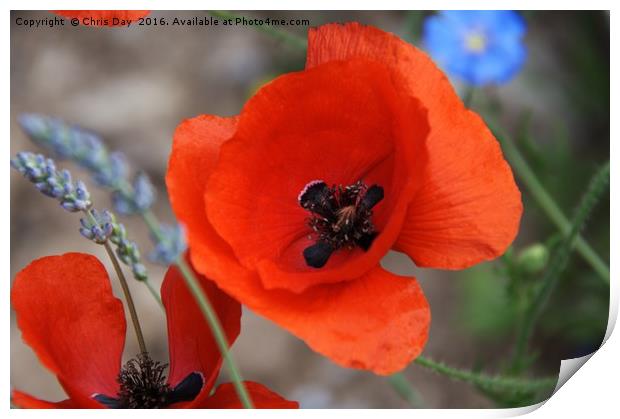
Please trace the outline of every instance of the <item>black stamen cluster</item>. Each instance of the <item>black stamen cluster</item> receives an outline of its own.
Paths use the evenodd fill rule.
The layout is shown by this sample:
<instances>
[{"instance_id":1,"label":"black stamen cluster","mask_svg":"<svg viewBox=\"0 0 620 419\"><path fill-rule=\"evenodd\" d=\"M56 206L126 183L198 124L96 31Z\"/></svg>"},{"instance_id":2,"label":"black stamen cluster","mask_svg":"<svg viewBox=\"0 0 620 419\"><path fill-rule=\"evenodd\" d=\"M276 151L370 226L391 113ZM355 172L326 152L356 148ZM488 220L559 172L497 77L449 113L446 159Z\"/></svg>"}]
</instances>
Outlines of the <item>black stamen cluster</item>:
<instances>
[{"instance_id":1,"label":"black stamen cluster","mask_svg":"<svg viewBox=\"0 0 620 419\"><path fill-rule=\"evenodd\" d=\"M166 380L165 371L168 365L152 360L147 353L142 353L135 358L128 361L121 370L118 379L120 386L120 390L118 395L122 405L126 408L159 408L164 407L167 403L171 389Z\"/></svg>"},{"instance_id":2,"label":"black stamen cluster","mask_svg":"<svg viewBox=\"0 0 620 419\"><path fill-rule=\"evenodd\" d=\"M116 398L101 394L94 394L93 398L109 408L122 409L155 409L164 408L174 403L194 400L204 385L204 377L198 372L192 372L173 388L167 383L165 372L168 365L152 360L147 353L142 353L135 358L127 362L121 370L117 380L120 385L120 390Z\"/></svg>"},{"instance_id":3,"label":"black stamen cluster","mask_svg":"<svg viewBox=\"0 0 620 419\"><path fill-rule=\"evenodd\" d=\"M349 186L335 185L329 188L324 181L314 181L305 186L299 197L300 206L312 213L308 220L308 225L316 235L316 243L304 250L304 257L308 265L317 268L323 267L334 251L343 248L351 249L357 246L363 249L368 250L377 234L371 219L373 213L372 208L384 198L383 188L378 185L367 186L361 180Z\"/></svg>"}]
</instances>

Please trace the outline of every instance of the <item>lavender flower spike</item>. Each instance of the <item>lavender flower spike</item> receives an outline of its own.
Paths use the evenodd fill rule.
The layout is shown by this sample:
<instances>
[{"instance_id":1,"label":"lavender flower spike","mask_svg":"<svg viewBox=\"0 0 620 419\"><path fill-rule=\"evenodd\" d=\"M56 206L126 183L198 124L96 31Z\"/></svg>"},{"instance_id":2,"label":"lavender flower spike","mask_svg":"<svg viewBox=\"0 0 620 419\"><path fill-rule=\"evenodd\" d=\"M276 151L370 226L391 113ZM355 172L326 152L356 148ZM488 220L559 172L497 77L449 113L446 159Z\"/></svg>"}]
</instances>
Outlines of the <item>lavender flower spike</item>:
<instances>
[{"instance_id":1,"label":"lavender flower spike","mask_svg":"<svg viewBox=\"0 0 620 419\"><path fill-rule=\"evenodd\" d=\"M17 170L27 179L42 193L47 196L58 200L63 208L69 212L73 212L89 210L92 206L89 192L82 181L73 182L70 173L66 170L58 171L53 160L46 158L42 155L29 152L19 152L11 162L12 167Z\"/></svg>"},{"instance_id":2,"label":"lavender flower spike","mask_svg":"<svg viewBox=\"0 0 620 419\"><path fill-rule=\"evenodd\" d=\"M108 240L116 246L116 253L123 263L131 267L134 277L140 281L146 281L148 277L146 269L140 260L140 254L136 243L129 240L124 226L117 222L113 214L108 211L100 212L93 208L89 193L82 181L73 182L70 172L66 170L58 171L53 160L42 155L29 152L20 152L11 161L11 165L33 184L42 193L59 201L62 207L69 212L82 211L87 215L80 220L81 225L80 232L84 237L98 244L105 244Z\"/></svg>"},{"instance_id":3,"label":"lavender flower spike","mask_svg":"<svg viewBox=\"0 0 620 419\"><path fill-rule=\"evenodd\" d=\"M172 225L162 224L160 230L160 240L153 236L153 241L157 243L155 248L149 256L149 259L154 262L164 266L168 266L174 263L180 255L184 253L187 247L184 238L184 232L181 226L177 224Z\"/></svg>"},{"instance_id":4,"label":"lavender flower spike","mask_svg":"<svg viewBox=\"0 0 620 419\"><path fill-rule=\"evenodd\" d=\"M60 119L32 113L21 114L18 121L23 130L33 142L51 152L59 159L68 159L73 161L90 172L94 181L99 185L113 190L113 200L115 208L118 213L127 215L143 213L151 207L155 199L155 191L147 175L140 172L135 178L132 184L128 179L128 169L126 160L123 153L109 151L99 136L94 133L77 126L70 125Z\"/></svg>"},{"instance_id":5,"label":"lavender flower spike","mask_svg":"<svg viewBox=\"0 0 620 419\"><path fill-rule=\"evenodd\" d=\"M109 240L116 248L116 253L118 257L123 263L131 268L135 279L139 281L144 281L148 279L146 268L141 262L139 249L136 243L128 239L126 230L123 224L119 223L113 213L106 210L99 212L93 208L90 212L88 217L85 217L80 220L81 225L80 232L83 236L92 241L99 244L104 244Z\"/></svg>"},{"instance_id":6,"label":"lavender flower spike","mask_svg":"<svg viewBox=\"0 0 620 419\"><path fill-rule=\"evenodd\" d=\"M115 221L112 214L106 210L107 211L100 212L95 209L91 210L92 219L88 217L80 219L81 226L80 233L86 238L93 241L98 244L105 244L111 236L114 230L114 223Z\"/></svg>"},{"instance_id":7,"label":"lavender flower spike","mask_svg":"<svg viewBox=\"0 0 620 419\"><path fill-rule=\"evenodd\" d=\"M31 140L38 145L48 150L61 160L72 160L91 172L96 182L100 185L114 188L127 174L126 164L122 156L114 156L110 154L101 140L96 134L78 127L70 125L59 119L37 114L22 114L18 119L19 124Z\"/></svg>"}]
</instances>

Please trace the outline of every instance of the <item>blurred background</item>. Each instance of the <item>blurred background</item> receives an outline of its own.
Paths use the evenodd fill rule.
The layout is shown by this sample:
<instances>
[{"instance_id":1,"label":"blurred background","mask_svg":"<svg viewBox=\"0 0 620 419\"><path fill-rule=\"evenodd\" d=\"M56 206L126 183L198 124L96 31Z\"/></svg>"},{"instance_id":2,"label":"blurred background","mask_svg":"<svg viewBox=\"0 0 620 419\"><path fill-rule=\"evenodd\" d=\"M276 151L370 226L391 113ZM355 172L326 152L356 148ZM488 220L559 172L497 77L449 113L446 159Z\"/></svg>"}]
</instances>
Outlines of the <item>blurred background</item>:
<instances>
[{"instance_id":1,"label":"blurred background","mask_svg":"<svg viewBox=\"0 0 620 419\"><path fill-rule=\"evenodd\" d=\"M128 28L53 27L31 28L15 25L16 17L37 18L53 17L48 12L11 12L11 155L23 150L39 151L18 128L17 117L22 112L35 112L59 117L99 133L111 148L124 151L135 169L146 170L158 188L159 198L153 211L164 221L174 220L166 198L164 178L173 130L182 119L202 114L235 115L258 86L284 72L304 69L305 52L251 27L188 27L132 26ZM522 12L528 26L525 41L529 54L524 68L512 82L500 87L488 87L477 91L471 107L495 114L566 214L570 216L596 167L609 159L609 15L605 12ZM424 354L452 365L494 373L501 370L510 358L520 298L502 260L459 272L418 269L402 254L390 253L382 264L398 274L414 275L419 279L433 310L430 336ZM246 310L242 320L242 334L232 349L245 379L261 382L305 408L409 408L384 378L365 372L339 368L282 329ZM529 370L532 374L557 374L561 359L585 355L599 348L607 325L609 290L577 253L572 255L570 264L542 316L533 341L537 356ZM34 258L79 250L103 256L103 249L77 235L79 216L65 213L53 200L45 199L15 171L11 170L11 278ZM490 397L470 384L452 381L413 364L404 372L418 393L418 406L432 408L482 408L523 404L527 401ZM434 12L293 12L238 12L244 16L309 19L311 27L330 22L360 21L394 33L418 46L424 17ZM11 386L45 399L60 400L65 395L53 376L41 367L30 348L23 343L11 311ZM525 209L520 232L511 252L516 258L534 244L543 254L557 243L560 235L526 190L522 188ZM143 286L134 282L132 288L154 359L167 360L167 342L164 315ZM609 261L609 195L588 222L584 235L605 261ZM146 228L139 219L123 218L130 236L140 244L143 255L152 250ZM208 16L207 12L151 12L151 18ZM88 184L98 207L111 206L108 194ZM153 282L160 284L164 270L148 264ZM128 339L126 357L139 352L132 339ZM304 37L308 27L281 28ZM70 163L61 163L75 174L86 174ZM534 284L540 277L540 269L528 277Z\"/></svg>"}]
</instances>

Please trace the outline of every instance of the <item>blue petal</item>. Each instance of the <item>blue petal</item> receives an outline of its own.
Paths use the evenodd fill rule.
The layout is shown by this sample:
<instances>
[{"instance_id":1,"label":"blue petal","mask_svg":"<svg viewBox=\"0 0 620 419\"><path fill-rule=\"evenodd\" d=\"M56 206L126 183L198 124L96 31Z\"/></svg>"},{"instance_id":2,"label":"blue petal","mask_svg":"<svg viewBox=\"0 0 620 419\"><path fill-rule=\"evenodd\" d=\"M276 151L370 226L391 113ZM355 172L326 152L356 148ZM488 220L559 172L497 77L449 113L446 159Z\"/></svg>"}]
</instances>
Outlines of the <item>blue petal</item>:
<instances>
[{"instance_id":1,"label":"blue petal","mask_svg":"<svg viewBox=\"0 0 620 419\"><path fill-rule=\"evenodd\" d=\"M450 64L466 59L466 52L463 47L462 36L441 16L437 15L429 18L424 22L423 43L424 47L439 66L450 72Z\"/></svg>"},{"instance_id":2,"label":"blue petal","mask_svg":"<svg viewBox=\"0 0 620 419\"><path fill-rule=\"evenodd\" d=\"M444 11L426 19L424 24L423 43L425 48L436 62L440 66L447 72L464 80L473 85L481 85L493 83L504 83L510 80L521 68L526 58L526 49L522 42L522 38L525 33L526 25L522 17L514 11ZM475 52L467 49L465 38L473 33L478 33L486 39L486 46L483 51Z\"/></svg>"}]
</instances>

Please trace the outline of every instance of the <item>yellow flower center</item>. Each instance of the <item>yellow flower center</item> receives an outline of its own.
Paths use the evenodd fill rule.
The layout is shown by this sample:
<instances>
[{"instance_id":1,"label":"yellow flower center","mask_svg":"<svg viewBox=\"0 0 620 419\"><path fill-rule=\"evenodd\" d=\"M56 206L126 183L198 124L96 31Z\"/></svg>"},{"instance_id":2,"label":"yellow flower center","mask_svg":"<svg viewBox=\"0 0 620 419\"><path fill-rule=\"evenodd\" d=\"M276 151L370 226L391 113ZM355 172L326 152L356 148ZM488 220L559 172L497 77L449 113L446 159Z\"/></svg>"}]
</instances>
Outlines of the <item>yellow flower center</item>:
<instances>
[{"instance_id":1,"label":"yellow flower center","mask_svg":"<svg viewBox=\"0 0 620 419\"><path fill-rule=\"evenodd\" d=\"M481 53L486 49L487 41L483 34L474 32L467 35L465 39L465 43L466 47L470 52L477 53Z\"/></svg>"}]
</instances>

